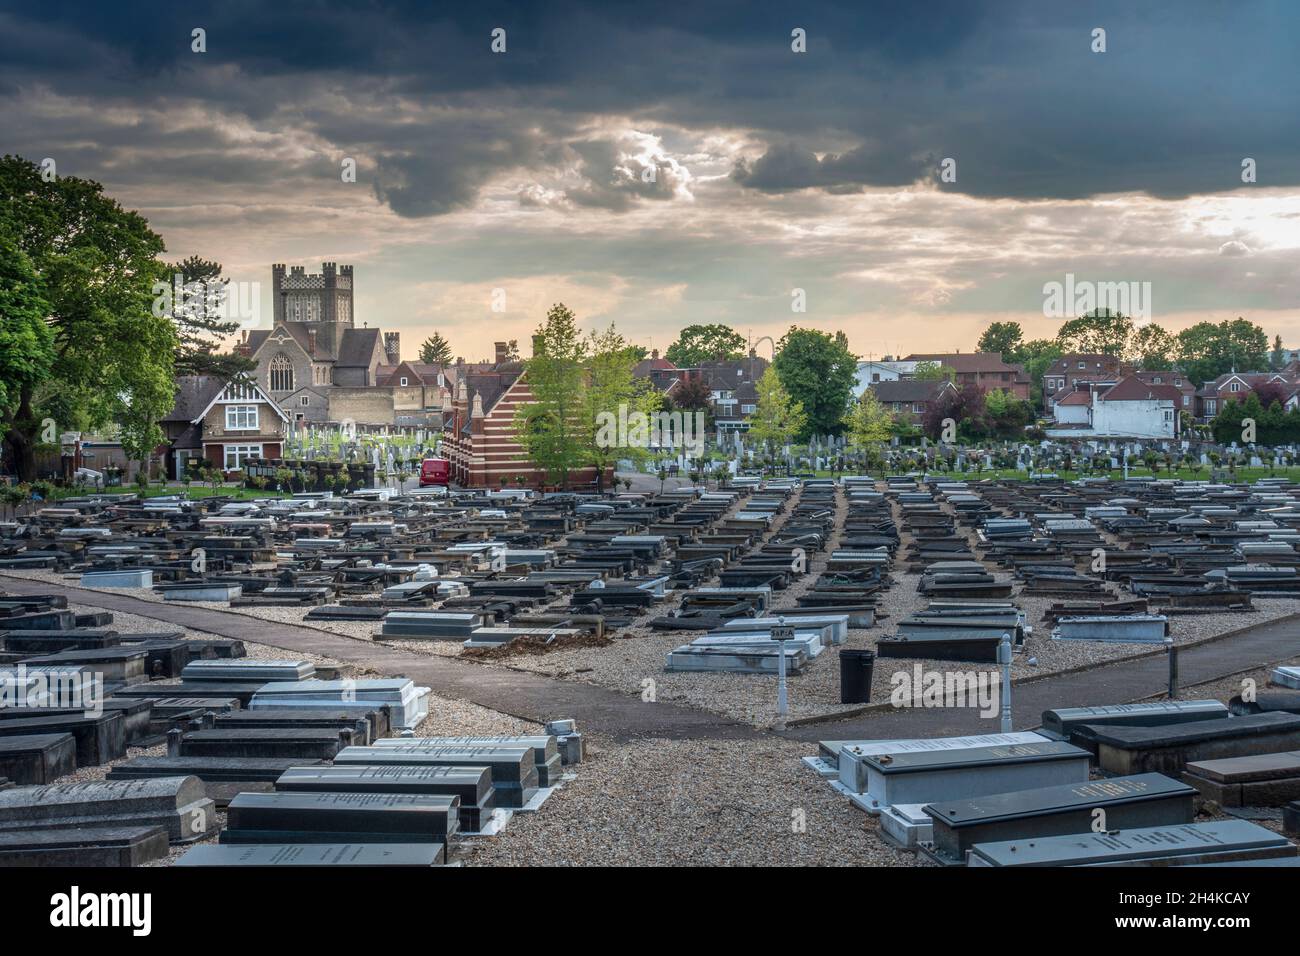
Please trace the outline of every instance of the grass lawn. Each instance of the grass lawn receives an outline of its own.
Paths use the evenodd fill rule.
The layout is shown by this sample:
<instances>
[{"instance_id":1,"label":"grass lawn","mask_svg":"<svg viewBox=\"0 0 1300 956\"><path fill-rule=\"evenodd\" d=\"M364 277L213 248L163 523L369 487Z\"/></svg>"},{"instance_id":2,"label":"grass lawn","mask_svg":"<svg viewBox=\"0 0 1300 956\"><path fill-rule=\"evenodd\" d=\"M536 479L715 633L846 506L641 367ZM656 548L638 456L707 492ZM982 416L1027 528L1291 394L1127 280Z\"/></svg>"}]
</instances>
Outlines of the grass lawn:
<instances>
[{"instance_id":1,"label":"grass lawn","mask_svg":"<svg viewBox=\"0 0 1300 956\"><path fill-rule=\"evenodd\" d=\"M194 483L187 488L178 483L165 485L151 485L143 489L133 484L96 489L79 490L71 488L56 488L50 500L56 500L96 493L111 494L134 494L147 498L177 495L194 499L213 497L225 497L240 500L263 498L289 497L289 494L269 488L262 490L233 485L218 485L215 489L210 485Z\"/></svg>"}]
</instances>

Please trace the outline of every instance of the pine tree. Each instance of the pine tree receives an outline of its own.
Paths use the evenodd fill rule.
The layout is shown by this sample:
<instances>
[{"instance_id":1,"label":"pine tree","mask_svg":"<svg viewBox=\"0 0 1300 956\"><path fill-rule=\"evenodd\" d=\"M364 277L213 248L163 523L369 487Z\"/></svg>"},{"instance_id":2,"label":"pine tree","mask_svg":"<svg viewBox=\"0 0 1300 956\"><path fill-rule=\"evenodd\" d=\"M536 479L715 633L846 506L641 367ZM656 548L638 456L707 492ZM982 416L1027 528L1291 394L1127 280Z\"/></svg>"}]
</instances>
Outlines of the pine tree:
<instances>
[{"instance_id":1,"label":"pine tree","mask_svg":"<svg viewBox=\"0 0 1300 956\"><path fill-rule=\"evenodd\" d=\"M449 342L436 331L433 335L425 340L421 345L419 351L420 362L424 364L436 364L447 365L451 363L452 352Z\"/></svg>"}]
</instances>

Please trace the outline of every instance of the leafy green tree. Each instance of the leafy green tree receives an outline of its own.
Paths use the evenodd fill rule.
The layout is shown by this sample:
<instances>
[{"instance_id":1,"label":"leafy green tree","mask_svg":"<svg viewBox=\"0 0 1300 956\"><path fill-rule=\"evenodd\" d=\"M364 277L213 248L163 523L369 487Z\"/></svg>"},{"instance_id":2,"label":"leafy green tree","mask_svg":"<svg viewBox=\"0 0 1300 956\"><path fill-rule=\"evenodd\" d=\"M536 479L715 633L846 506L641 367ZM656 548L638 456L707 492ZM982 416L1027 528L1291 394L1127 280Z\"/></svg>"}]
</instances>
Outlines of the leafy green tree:
<instances>
[{"instance_id":1,"label":"leafy green tree","mask_svg":"<svg viewBox=\"0 0 1300 956\"><path fill-rule=\"evenodd\" d=\"M1107 309L1097 309L1063 323L1058 332L1056 340L1063 353L1100 353L1122 358L1129 354L1135 327L1131 318Z\"/></svg>"},{"instance_id":2,"label":"leafy green tree","mask_svg":"<svg viewBox=\"0 0 1300 956\"><path fill-rule=\"evenodd\" d=\"M624 445L609 440L609 429L603 426L611 417L616 422L621 418L621 407L628 418L636 413L650 415L659 408L660 396L647 379L634 377L633 370L638 360L635 351L611 323L606 330L592 334L587 340L586 381L582 394L582 420L589 461L597 468L597 490L603 490L604 472L620 458L643 459L649 456L648 446Z\"/></svg>"},{"instance_id":3,"label":"leafy green tree","mask_svg":"<svg viewBox=\"0 0 1300 956\"><path fill-rule=\"evenodd\" d=\"M1268 360L1268 338L1262 328L1242 318L1217 323L1201 322L1182 331L1176 336L1178 364L1192 382L1199 386L1229 371L1252 371L1266 368Z\"/></svg>"},{"instance_id":4,"label":"leafy green tree","mask_svg":"<svg viewBox=\"0 0 1300 956\"><path fill-rule=\"evenodd\" d=\"M1063 352L1059 344L1055 340L1037 339L1024 343L1018 351L1016 358L1017 363L1022 365L1031 381L1031 399L1036 403L1041 403L1044 374L1051 365L1060 358Z\"/></svg>"},{"instance_id":5,"label":"leafy green tree","mask_svg":"<svg viewBox=\"0 0 1300 956\"><path fill-rule=\"evenodd\" d=\"M999 322L995 321L988 326L978 341L977 348L979 352L1000 354L1004 362L1011 364L1019 362L1019 352L1023 337L1023 331L1019 323L1013 321Z\"/></svg>"},{"instance_id":6,"label":"leafy green tree","mask_svg":"<svg viewBox=\"0 0 1300 956\"><path fill-rule=\"evenodd\" d=\"M747 340L729 326L722 324L697 324L684 327L676 341L665 351L665 358L682 368L694 368L707 361L744 358Z\"/></svg>"},{"instance_id":7,"label":"leafy green tree","mask_svg":"<svg viewBox=\"0 0 1300 956\"><path fill-rule=\"evenodd\" d=\"M435 331L433 335L425 339L419 349L419 361L424 364L437 364L446 365L452 362L452 354L450 344L441 334Z\"/></svg>"},{"instance_id":8,"label":"leafy green tree","mask_svg":"<svg viewBox=\"0 0 1300 956\"><path fill-rule=\"evenodd\" d=\"M171 407L178 335L169 315L155 316L153 282L165 270L157 258L165 246L143 218L104 195L98 183L67 176L46 182L37 164L8 155L0 161L0 235L17 245L29 260L46 308L46 323L53 338L53 362L44 362L38 342L28 346L27 374L10 384L17 397L6 398L4 433L20 477L29 478L35 473L35 452L44 419L51 418L59 430L100 428L118 420L141 443L160 435L149 428Z\"/></svg>"},{"instance_id":9,"label":"leafy green tree","mask_svg":"<svg viewBox=\"0 0 1300 956\"><path fill-rule=\"evenodd\" d=\"M756 386L758 397L756 409L750 420L749 436L755 441L775 451L789 443L807 426L807 417L801 404L793 398L784 386L775 367L769 367L760 378Z\"/></svg>"},{"instance_id":10,"label":"leafy green tree","mask_svg":"<svg viewBox=\"0 0 1300 956\"><path fill-rule=\"evenodd\" d=\"M840 434L856 380L857 358L849 349L847 338L842 332L830 334L816 330L791 327L779 342L773 366L780 377L781 383L806 414L805 426L797 431L796 438L806 440L810 434L827 435Z\"/></svg>"},{"instance_id":11,"label":"leafy green tree","mask_svg":"<svg viewBox=\"0 0 1300 956\"><path fill-rule=\"evenodd\" d=\"M1135 328L1131 343L1131 358L1142 370L1153 371L1169 370L1173 368L1177 348L1175 337L1156 323L1149 323Z\"/></svg>"},{"instance_id":12,"label":"leafy green tree","mask_svg":"<svg viewBox=\"0 0 1300 956\"><path fill-rule=\"evenodd\" d=\"M19 435L33 433L37 430L32 403L37 387L48 380L56 361L53 330L44 322L49 307L42 294L40 281L29 258L18 246L16 236L0 232L0 410L6 435L17 428ZM7 221L0 219L0 228Z\"/></svg>"},{"instance_id":13,"label":"leafy green tree","mask_svg":"<svg viewBox=\"0 0 1300 956\"><path fill-rule=\"evenodd\" d=\"M918 381L955 381L956 372L954 368L932 361L922 361L915 366L913 378Z\"/></svg>"},{"instance_id":14,"label":"leafy green tree","mask_svg":"<svg viewBox=\"0 0 1300 956\"><path fill-rule=\"evenodd\" d=\"M586 343L577 328L574 313L561 303L552 306L534 338L534 355L525 362L525 377L535 401L519 406L514 422L516 436L531 461L546 471L551 479L567 489L570 473L588 463L591 441L583 413L586 403Z\"/></svg>"},{"instance_id":15,"label":"leafy green tree","mask_svg":"<svg viewBox=\"0 0 1300 956\"><path fill-rule=\"evenodd\" d=\"M893 436L894 417L886 407L869 388L852 407L845 419L845 426L849 447L862 456L869 469L882 459L882 448Z\"/></svg>"}]
</instances>

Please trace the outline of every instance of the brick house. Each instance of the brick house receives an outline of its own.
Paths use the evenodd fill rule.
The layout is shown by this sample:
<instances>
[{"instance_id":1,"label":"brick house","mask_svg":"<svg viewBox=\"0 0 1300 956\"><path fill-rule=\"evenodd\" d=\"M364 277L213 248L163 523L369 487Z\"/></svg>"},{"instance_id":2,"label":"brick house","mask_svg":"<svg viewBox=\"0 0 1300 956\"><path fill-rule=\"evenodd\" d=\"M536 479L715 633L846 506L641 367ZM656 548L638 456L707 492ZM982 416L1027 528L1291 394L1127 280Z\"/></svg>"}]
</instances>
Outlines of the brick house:
<instances>
[{"instance_id":1,"label":"brick house","mask_svg":"<svg viewBox=\"0 0 1300 956\"><path fill-rule=\"evenodd\" d=\"M948 392L958 392L957 387L947 379L922 381L907 379L892 381L882 381L874 384L869 388L875 397L901 421L917 422L924 417L930 406Z\"/></svg>"},{"instance_id":2,"label":"brick house","mask_svg":"<svg viewBox=\"0 0 1300 956\"><path fill-rule=\"evenodd\" d=\"M175 406L160 422L168 443L162 450L166 455L168 478L180 478L190 462L198 458L228 473L242 468L245 461L251 458L280 458L289 422L288 416L256 381L231 382L215 376L199 375L179 377Z\"/></svg>"},{"instance_id":3,"label":"brick house","mask_svg":"<svg viewBox=\"0 0 1300 956\"><path fill-rule=\"evenodd\" d=\"M937 353L908 355L903 362L932 363L953 370L958 388L974 385L986 391L998 389L1010 392L1018 398L1027 401L1030 397L1031 379L1022 366L1009 364L1003 361L999 353Z\"/></svg>"}]
</instances>

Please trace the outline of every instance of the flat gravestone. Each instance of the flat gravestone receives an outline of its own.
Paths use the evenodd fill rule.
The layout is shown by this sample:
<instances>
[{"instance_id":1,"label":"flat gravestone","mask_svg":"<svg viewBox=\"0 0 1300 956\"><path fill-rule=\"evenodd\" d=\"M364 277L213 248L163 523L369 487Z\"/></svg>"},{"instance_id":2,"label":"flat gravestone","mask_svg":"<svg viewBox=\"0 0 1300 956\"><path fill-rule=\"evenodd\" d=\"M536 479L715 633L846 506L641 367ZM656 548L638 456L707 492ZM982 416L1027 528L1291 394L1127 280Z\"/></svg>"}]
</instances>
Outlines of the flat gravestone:
<instances>
[{"instance_id":1,"label":"flat gravestone","mask_svg":"<svg viewBox=\"0 0 1300 956\"><path fill-rule=\"evenodd\" d=\"M227 809L227 827L221 838L223 843L315 843L366 842L443 843L459 829L460 797L443 795L348 792L284 792L244 793L232 800Z\"/></svg>"},{"instance_id":2,"label":"flat gravestone","mask_svg":"<svg viewBox=\"0 0 1300 956\"><path fill-rule=\"evenodd\" d=\"M535 761L538 773L538 785L544 787L555 786L562 771L562 758L555 735L536 735L532 736L477 736L410 738L387 738L376 740L373 746L399 750L403 752L418 752L422 750L453 749L481 749L531 747L535 752Z\"/></svg>"},{"instance_id":3,"label":"flat gravestone","mask_svg":"<svg viewBox=\"0 0 1300 956\"><path fill-rule=\"evenodd\" d=\"M6 777L16 784L29 785L39 785L51 783L57 778L73 772L76 768L76 744L71 734L57 733L26 736L0 737L0 777Z\"/></svg>"},{"instance_id":4,"label":"flat gravestone","mask_svg":"<svg viewBox=\"0 0 1300 956\"><path fill-rule=\"evenodd\" d=\"M1224 718L1229 715L1228 708L1218 700L1173 701L1055 709L1042 712L1042 732L1067 740L1073 730L1081 725L1140 726L1158 726Z\"/></svg>"},{"instance_id":5,"label":"flat gravestone","mask_svg":"<svg viewBox=\"0 0 1300 956\"><path fill-rule=\"evenodd\" d=\"M0 793L0 833L45 828L145 826L164 826L172 844L204 839L218 828L214 802L206 797L202 783L195 777L166 777L132 781L62 784L10 789Z\"/></svg>"},{"instance_id":6,"label":"flat gravestone","mask_svg":"<svg viewBox=\"0 0 1300 956\"><path fill-rule=\"evenodd\" d=\"M1042 740L1038 742L956 750L927 751L869 756L862 759L867 771L867 791L855 803L871 812L896 804L917 804L1025 789L1085 782L1088 778L1089 752L1063 742Z\"/></svg>"},{"instance_id":7,"label":"flat gravestone","mask_svg":"<svg viewBox=\"0 0 1300 956\"><path fill-rule=\"evenodd\" d=\"M0 832L0 867L66 866L71 867L127 867L136 866L166 857L169 846L167 830L159 826L121 826Z\"/></svg>"},{"instance_id":8,"label":"flat gravestone","mask_svg":"<svg viewBox=\"0 0 1300 956\"><path fill-rule=\"evenodd\" d=\"M60 716L39 716L0 720L0 737L64 733L71 734L76 742L77 767L95 766L123 756L126 751L126 721L119 713L106 713L98 717L77 714Z\"/></svg>"},{"instance_id":9,"label":"flat gravestone","mask_svg":"<svg viewBox=\"0 0 1300 956\"><path fill-rule=\"evenodd\" d=\"M427 867L444 865L446 848L441 844L355 843L351 844L206 845L193 848L176 862L176 866L245 866L268 867L338 866L351 867Z\"/></svg>"},{"instance_id":10,"label":"flat gravestone","mask_svg":"<svg viewBox=\"0 0 1300 956\"><path fill-rule=\"evenodd\" d=\"M317 668L309 662L301 660L215 660L195 660L186 665L181 675L184 680L221 682L225 681L242 682L301 681L312 679Z\"/></svg>"},{"instance_id":11,"label":"flat gravestone","mask_svg":"<svg viewBox=\"0 0 1300 956\"><path fill-rule=\"evenodd\" d=\"M1246 820L1218 820L1213 822L1083 833L977 844L971 848L969 866L1092 866L1193 865L1209 863L1297 857L1297 846L1272 831Z\"/></svg>"},{"instance_id":12,"label":"flat gravestone","mask_svg":"<svg viewBox=\"0 0 1300 956\"><path fill-rule=\"evenodd\" d=\"M485 766L401 766L336 765L316 767L296 767L286 770L276 782L275 789L281 792L316 792L421 794L459 797L461 816L459 830L469 832L479 832L497 805L490 770Z\"/></svg>"},{"instance_id":13,"label":"flat gravestone","mask_svg":"<svg viewBox=\"0 0 1300 956\"><path fill-rule=\"evenodd\" d=\"M359 766L392 767L404 766L453 767L476 767L485 766L489 768L498 806L514 808L522 807L533 795L538 786L538 776L533 747L500 748L468 747L436 748L408 748L393 747L349 747L340 751L335 758L335 766Z\"/></svg>"},{"instance_id":14,"label":"flat gravestone","mask_svg":"<svg viewBox=\"0 0 1300 956\"><path fill-rule=\"evenodd\" d=\"M1159 727L1085 726L1078 731L1096 745L1098 766L1105 772L1117 774L1156 772L1178 775L1189 761L1195 761L1300 749L1300 716L1284 712L1272 712L1240 717Z\"/></svg>"},{"instance_id":15,"label":"flat gravestone","mask_svg":"<svg viewBox=\"0 0 1300 956\"><path fill-rule=\"evenodd\" d=\"M862 762L864 758L875 755L964 749L968 748L1040 742L1046 738L1035 732L1023 731L1019 732L936 738L891 739L874 740L819 741L819 757L810 759L821 761L822 767L814 767L826 776L838 775L837 788L847 793L864 793L867 786L866 769Z\"/></svg>"},{"instance_id":16,"label":"flat gravestone","mask_svg":"<svg viewBox=\"0 0 1300 956\"><path fill-rule=\"evenodd\" d=\"M1194 815L1194 788L1160 774L1149 773L1076 784L989 795L966 800L946 801L925 805L925 812L933 818L933 843L926 849L936 861L950 866L964 863L967 852L974 844L1088 832L1098 818L1094 811L1104 810L1107 829L1169 825L1191 823Z\"/></svg>"},{"instance_id":17,"label":"flat gravestone","mask_svg":"<svg viewBox=\"0 0 1300 956\"><path fill-rule=\"evenodd\" d=\"M1182 776L1183 780L1197 789L1205 799L1211 800L1222 806L1279 806L1300 797L1300 750L1285 752L1189 762Z\"/></svg>"},{"instance_id":18,"label":"flat gravestone","mask_svg":"<svg viewBox=\"0 0 1300 956\"><path fill-rule=\"evenodd\" d=\"M270 728L222 728L193 731L183 735L180 747L180 756L279 757L309 759L333 759L343 745L340 738L344 736L351 742L351 730L341 731L329 728L274 727Z\"/></svg>"}]
</instances>

